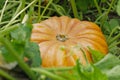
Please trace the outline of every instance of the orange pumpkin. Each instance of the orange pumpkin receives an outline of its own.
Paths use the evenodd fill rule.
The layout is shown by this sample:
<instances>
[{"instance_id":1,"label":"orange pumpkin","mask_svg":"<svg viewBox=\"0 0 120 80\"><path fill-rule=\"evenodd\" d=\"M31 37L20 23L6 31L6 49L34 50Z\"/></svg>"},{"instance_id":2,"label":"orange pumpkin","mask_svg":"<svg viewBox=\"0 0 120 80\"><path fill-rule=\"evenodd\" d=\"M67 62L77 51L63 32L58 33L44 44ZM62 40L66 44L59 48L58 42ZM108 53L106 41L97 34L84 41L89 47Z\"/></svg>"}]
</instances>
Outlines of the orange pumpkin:
<instances>
[{"instance_id":1,"label":"orange pumpkin","mask_svg":"<svg viewBox=\"0 0 120 80\"><path fill-rule=\"evenodd\" d=\"M70 18L66 16L63 16L59 17L52 17L39 23L37 23L33 24L33 28L31 37L31 41L36 42L37 42L40 48L42 60L42 66L45 67L51 67L72 66L76 64L76 60L79 59L80 59L80 61L83 65L87 63L86 62L85 57L86 55L87 60L90 62L92 62L92 58L88 48L89 47L95 50L98 50L104 54L107 54L108 50L108 47L106 42L105 39L104 35L102 33L100 28L95 24L91 22L85 21L78 21L80 20L73 18L75 19ZM85 56L84 55L85 53Z\"/></svg>"}]
</instances>

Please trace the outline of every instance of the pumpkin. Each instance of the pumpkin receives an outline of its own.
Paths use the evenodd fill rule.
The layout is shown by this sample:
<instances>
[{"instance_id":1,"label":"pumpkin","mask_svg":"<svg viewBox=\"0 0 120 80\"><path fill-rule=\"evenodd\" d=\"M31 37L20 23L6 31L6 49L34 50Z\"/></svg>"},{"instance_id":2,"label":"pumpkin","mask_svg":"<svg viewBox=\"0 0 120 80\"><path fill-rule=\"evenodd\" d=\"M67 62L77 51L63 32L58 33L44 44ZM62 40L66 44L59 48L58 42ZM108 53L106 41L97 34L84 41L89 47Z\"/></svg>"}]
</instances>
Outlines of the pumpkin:
<instances>
[{"instance_id":1,"label":"pumpkin","mask_svg":"<svg viewBox=\"0 0 120 80\"><path fill-rule=\"evenodd\" d=\"M58 67L69 66L73 66L76 64L76 60L80 59L81 64L85 65L86 63L86 58L89 63L90 63L93 61L91 55L91 54L88 48L89 47L92 49L97 50L101 52L101 54L107 54L108 50L108 47L104 36L101 31L101 30L95 23L86 21L81 21L75 18L70 18L66 16L57 17L55 16L40 22L41 23L37 23L33 24L33 28L31 37L31 41L38 43L38 44L40 48L41 55L42 61L42 66L45 67Z\"/></svg>"}]
</instances>

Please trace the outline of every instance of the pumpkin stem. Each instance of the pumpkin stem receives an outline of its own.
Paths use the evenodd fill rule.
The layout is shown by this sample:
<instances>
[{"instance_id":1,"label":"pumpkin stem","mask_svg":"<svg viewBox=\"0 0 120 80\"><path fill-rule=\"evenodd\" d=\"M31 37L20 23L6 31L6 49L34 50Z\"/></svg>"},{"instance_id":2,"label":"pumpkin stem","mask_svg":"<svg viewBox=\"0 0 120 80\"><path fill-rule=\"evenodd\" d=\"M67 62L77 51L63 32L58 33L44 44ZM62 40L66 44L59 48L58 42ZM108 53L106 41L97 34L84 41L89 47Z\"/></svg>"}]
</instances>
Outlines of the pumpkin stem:
<instances>
[{"instance_id":1,"label":"pumpkin stem","mask_svg":"<svg viewBox=\"0 0 120 80\"><path fill-rule=\"evenodd\" d=\"M59 33L56 37L57 40L62 42L66 42L64 41L68 40L68 36L66 35L60 34Z\"/></svg>"}]
</instances>

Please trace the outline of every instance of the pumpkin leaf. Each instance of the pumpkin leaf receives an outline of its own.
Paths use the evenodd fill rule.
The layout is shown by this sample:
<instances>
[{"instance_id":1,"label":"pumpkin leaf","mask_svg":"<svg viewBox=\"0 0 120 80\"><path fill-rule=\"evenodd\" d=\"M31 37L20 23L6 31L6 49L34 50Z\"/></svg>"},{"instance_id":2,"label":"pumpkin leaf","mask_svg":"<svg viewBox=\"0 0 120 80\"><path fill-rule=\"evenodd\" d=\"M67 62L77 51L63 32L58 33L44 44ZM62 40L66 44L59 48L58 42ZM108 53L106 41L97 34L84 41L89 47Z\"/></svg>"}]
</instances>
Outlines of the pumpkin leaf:
<instances>
[{"instance_id":1,"label":"pumpkin leaf","mask_svg":"<svg viewBox=\"0 0 120 80\"><path fill-rule=\"evenodd\" d=\"M120 73L119 75L120 69L120 65L118 65L116 66L110 70L110 71L106 73L109 79L110 80L119 80L120 78Z\"/></svg>"},{"instance_id":2,"label":"pumpkin leaf","mask_svg":"<svg viewBox=\"0 0 120 80\"><path fill-rule=\"evenodd\" d=\"M108 80L107 76L105 75L107 74L102 73L98 68L93 65L89 64L85 66L81 65L77 60L77 65L71 70L71 74L69 71L65 71L59 74L57 75L59 75L65 78L65 79L74 80Z\"/></svg>"},{"instance_id":3,"label":"pumpkin leaf","mask_svg":"<svg viewBox=\"0 0 120 80\"><path fill-rule=\"evenodd\" d=\"M118 65L120 65L120 61L119 58L118 58L115 56L109 53L110 54L108 54L101 60L94 65L99 68L101 71L106 72L110 70L114 67Z\"/></svg>"},{"instance_id":4,"label":"pumpkin leaf","mask_svg":"<svg viewBox=\"0 0 120 80\"><path fill-rule=\"evenodd\" d=\"M15 42L19 43L23 43L23 44L28 40L29 42L31 33L32 27L32 25L28 24L20 24L18 29L15 30L11 32L11 37Z\"/></svg>"},{"instance_id":5,"label":"pumpkin leaf","mask_svg":"<svg viewBox=\"0 0 120 80\"><path fill-rule=\"evenodd\" d=\"M36 67L40 66L41 62L40 54L39 47L37 44L38 43L29 42L28 44L27 42L27 46L26 44L24 55L30 59L32 63L31 65L32 67Z\"/></svg>"},{"instance_id":6,"label":"pumpkin leaf","mask_svg":"<svg viewBox=\"0 0 120 80\"><path fill-rule=\"evenodd\" d=\"M2 47L0 50L1 50L2 56L4 56L5 61L9 63L10 62L11 62L15 61L14 57L13 57L9 54L8 49L7 51L5 47ZM1 63L3 63L2 61Z\"/></svg>"},{"instance_id":7,"label":"pumpkin leaf","mask_svg":"<svg viewBox=\"0 0 120 80\"><path fill-rule=\"evenodd\" d=\"M91 49L90 47L89 50L92 55L93 62L95 63L102 59L105 55L99 51Z\"/></svg>"},{"instance_id":8,"label":"pumpkin leaf","mask_svg":"<svg viewBox=\"0 0 120 80\"><path fill-rule=\"evenodd\" d=\"M101 70L102 72L106 74L109 80L119 80L120 78L120 73L119 75L120 69L120 62L119 58L109 53L109 54L105 56L102 60L96 63L95 66Z\"/></svg>"},{"instance_id":9,"label":"pumpkin leaf","mask_svg":"<svg viewBox=\"0 0 120 80\"><path fill-rule=\"evenodd\" d=\"M39 66L40 64L40 60L41 62L40 58L38 45L34 43L30 42L30 38L32 29L32 25L30 24L20 24L18 28L10 32L10 39L11 43L14 48L19 54L19 55L21 58L22 59L25 57L24 52L27 56L28 54L31 55L30 59L32 59L32 64L31 62L32 66ZM5 45L1 45L4 47L0 48L0 49L2 56L3 56L6 63L6 64L9 63L16 61L15 60L13 56L10 55L12 54L9 54L8 50L3 46Z\"/></svg>"},{"instance_id":10,"label":"pumpkin leaf","mask_svg":"<svg viewBox=\"0 0 120 80\"><path fill-rule=\"evenodd\" d=\"M107 34L112 32L113 29L119 26L119 22L118 19L110 19L110 21L105 21L105 23L103 25L104 29L108 32L106 32ZM116 30L116 32L117 32L117 31Z\"/></svg>"},{"instance_id":11,"label":"pumpkin leaf","mask_svg":"<svg viewBox=\"0 0 120 80\"><path fill-rule=\"evenodd\" d=\"M32 28L32 26L27 24L20 24L19 27L10 33L11 38L11 42L16 51L18 52L21 57L23 57L24 49L27 41L28 42L29 41ZM15 61L14 57L11 56L5 47L3 49L2 47L2 52L4 57L7 62L11 62Z\"/></svg>"}]
</instances>

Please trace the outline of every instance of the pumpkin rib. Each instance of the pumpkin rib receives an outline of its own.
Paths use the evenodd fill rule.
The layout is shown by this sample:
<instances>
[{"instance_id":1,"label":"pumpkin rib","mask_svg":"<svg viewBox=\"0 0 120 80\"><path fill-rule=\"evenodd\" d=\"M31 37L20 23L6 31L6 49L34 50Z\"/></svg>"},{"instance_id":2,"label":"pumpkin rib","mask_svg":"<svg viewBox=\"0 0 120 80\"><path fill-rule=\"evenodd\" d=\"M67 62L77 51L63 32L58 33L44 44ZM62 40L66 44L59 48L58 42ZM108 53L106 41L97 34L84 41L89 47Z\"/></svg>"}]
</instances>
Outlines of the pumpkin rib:
<instances>
[{"instance_id":1,"label":"pumpkin rib","mask_svg":"<svg viewBox=\"0 0 120 80\"><path fill-rule=\"evenodd\" d=\"M38 44L40 48L41 54L42 59L43 58L46 52L55 42L53 41L47 41L39 43Z\"/></svg>"},{"instance_id":2,"label":"pumpkin rib","mask_svg":"<svg viewBox=\"0 0 120 80\"><path fill-rule=\"evenodd\" d=\"M58 21L56 23L57 24L58 24L60 25L55 26L54 27L53 22L55 25L55 22L51 20L53 20L55 18L56 18L55 20L57 20L59 20L59 23L61 21L55 17L54 16L54 18L52 18L47 20L43 21L44 24L52 29L55 33L56 34L60 33L61 31L61 24L58 23Z\"/></svg>"},{"instance_id":3,"label":"pumpkin rib","mask_svg":"<svg viewBox=\"0 0 120 80\"><path fill-rule=\"evenodd\" d=\"M95 42L100 44L102 46L107 47L107 44L104 40L104 39L98 36L92 34L90 35L89 33L89 37L88 37L87 33L86 35L75 37L78 39L86 39L84 38L89 39L93 41L93 38ZM91 37L92 36L94 37ZM96 39L97 39L97 40L96 41Z\"/></svg>"},{"instance_id":4,"label":"pumpkin rib","mask_svg":"<svg viewBox=\"0 0 120 80\"><path fill-rule=\"evenodd\" d=\"M97 44L98 43L91 40L86 38L87 39L82 39L85 40L81 43L83 44L84 42L84 46L86 43L88 45L90 43L95 45L90 46L86 46L86 48L89 47L94 47L95 51L96 49L100 51L104 54L108 53L106 52L104 52L108 49L104 47L101 46L103 45Z\"/></svg>"},{"instance_id":5,"label":"pumpkin rib","mask_svg":"<svg viewBox=\"0 0 120 80\"><path fill-rule=\"evenodd\" d=\"M100 30L101 31L100 27L94 23L89 21L81 21L81 24L84 26L88 27L89 29L89 27L96 28L96 30Z\"/></svg>"},{"instance_id":6,"label":"pumpkin rib","mask_svg":"<svg viewBox=\"0 0 120 80\"><path fill-rule=\"evenodd\" d=\"M72 19L68 17L64 16L60 17L61 29L61 34L66 34L67 33L66 30L68 27L68 25ZM66 23L67 23L67 24L66 25Z\"/></svg>"},{"instance_id":7,"label":"pumpkin rib","mask_svg":"<svg viewBox=\"0 0 120 80\"><path fill-rule=\"evenodd\" d=\"M82 48L83 46L82 45L79 45L79 43L78 42L76 42L76 40L71 40L71 41L69 41L68 43L65 44L69 46L71 45L73 46L73 44L76 44L76 45L74 45L74 47L81 46L81 47L78 47L78 48ZM83 53L79 50L79 52L74 53L74 56L76 54L77 56L79 56L80 59L80 61L84 61L83 64L85 64L87 62L85 61L84 57L81 56L84 56ZM87 57L87 59L89 59L90 62L92 62L92 59L90 59L90 57L91 55L89 55L88 53L86 53L87 54L86 57ZM67 53L68 56L72 55L69 52ZM70 42L73 43L73 44L68 44ZM82 49L86 49L86 47ZM69 48L70 50L71 48Z\"/></svg>"},{"instance_id":8,"label":"pumpkin rib","mask_svg":"<svg viewBox=\"0 0 120 80\"><path fill-rule=\"evenodd\" d=\"M51 36L44 34L37 33L33 33L31 37L32 37L31 41L34 41L39 43L45 41L49 41L54 39L54 36L51 37Z\"/></svg>"},{"instance_id":9,"label":"pumpkin rib","mask_svg":"<svg viewBox=\"0 0 120 80\"><path fill-rule=\"evenodd\" d=\"M40 28L36 27L38 28L34 28L34 30L32 30L32 33L39 33L49 35L53 35L53 32L52 34L53 31L47 31L49 30L45 31L44 29L44 31L39 27ZM46 28L45 27L45 29L46 29Z\"/></svg>"},{"instance_id":10,"label":"pumpkin rib","mask_svg":"<svg viewBox=\"0 0 120 80\"><path fill-rule=\"evenodd\" d=\"M52 51L50 49L54 47L55 44L56 46L57 42L54 42L52 43L48 46L47 47L44 53L41 53L42 57L42 66L46 66L47 67L49 65L53 66L51 65L53 65L53 61L48 60L50 59L50 56L51 54L52 56ZM48 53L49 50L50 53L50 55L47 55L45 53L49 54ZM47 61L49 64L46 64ZM45 45L45 44L44 43L44 45ZM51 59L52 59L52 58L51 57Z\"/></svg>"},{"instance_id":11,"label":"pumpkin rib","mask_svg":"<svg viewBox=\"0 0 120 80\"><path fill-rule=\"evenodd\" d=\"M59 32L51 28L52 32L52 33L57 34ZM45 21L43 22L45 26L50 27L49 23L48 25Z\"/></svg>"},{"instance_id":12,"label":"pumpkin rib","mask_svg":"<svg viewBox=\"0 0 120 80\"><path fill-rule=\"evenodd\" d=\"M73 35L73 36L79 33L81 33L87 30L91 30L96 31L101 33L101 31L99 30L97 30L93 28L82 28L78 27L80 28L76 28L76 30L72 30L67 34L72 35Z\"/></svg>"},{"instance_id":13,"label":"pumpkin rib","mask_svg":"<svg viewBox=\"0 0 120 80\"><path fill-rule=\"evenodd\" d=\"M102 39L103 37L102 33L101 35L102 32L98 33L99 32L93 29L87 29L89 30L84 30L80 32L79 32L73 36L81 36L85 34L93 34L101 37Z\"/></svg>"},{"instance_id":14,"label":"pumpkin rib","mask_svg":"<svg viewBox=\"0 0 120 80\"><path fill-rule=\"evenodd\" d=\"M32 32L34 31L35 32L34 30L36 30L36 28L39 28L39 30L43 31L41 28L41 27L49 30L52 30L51 32L52 32L54 31L50 28L52 27L50 27L43 23L46 21L42 21L39 23L33 24L34 28ZM47 32L47 31L46 30L46 32Z\"/></svg>"},{"instance_id":15,"label":"pumpkin rib","mask_svg":"<svg viewBox=\"0 0 120 80\"><path fill-rule=\"evenodd\" d=\"M57 33L60 33L61 32L61 24L60 24L60 19L58 17L53 17L51 18L51 23L54 23L53 27L54 26L53 28L55 28L55 26L56 26L56 29L54 29ZM54 25L56 25L54 26Z\"/></svg>"},{"instance_id":16,"label":"pumpkin rib","mask_svg":"<svg viewBox=\"0 0 120 80\"><path fill-rule=\"evenodd\" d=\"M76 25L80 22L78 19L71 19L66 27L67 27L66 30L66 34L70 34L69 33L74 27Z\"/></svg>"}]
</instances>

